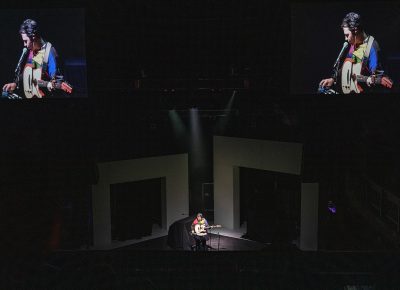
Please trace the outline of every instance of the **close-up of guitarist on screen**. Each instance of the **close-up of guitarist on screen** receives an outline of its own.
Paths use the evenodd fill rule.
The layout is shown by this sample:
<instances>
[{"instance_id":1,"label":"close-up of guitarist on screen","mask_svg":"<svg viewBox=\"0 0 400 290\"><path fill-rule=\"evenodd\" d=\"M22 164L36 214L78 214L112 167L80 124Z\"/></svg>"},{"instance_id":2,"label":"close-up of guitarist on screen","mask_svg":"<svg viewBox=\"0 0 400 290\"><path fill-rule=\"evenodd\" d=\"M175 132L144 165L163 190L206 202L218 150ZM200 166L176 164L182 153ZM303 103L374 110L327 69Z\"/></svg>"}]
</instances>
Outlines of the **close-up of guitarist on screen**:
<instances>
[{"instance_id":1,"label":"close-up of guitarist on screen","mask_svg":"<svg viewBox=\"0 0 400 290\"><path fill-rule=\"evenodd\" d=\"M17 99L22 98L64 97L72 93L72 86L64 80L57 62L58 55L51 43L46 41L42 36L36 21L31 19L27 19L21 24L19 32L23 41L24 47L22 53L15 70L15 76L13 81L4 85L2 95L4 97L13 98ZM16 94L18 91L21 93Z\"/></svg>"},{"instance_id":2,"label":"close-up of guitarist on screen","mask_svg":"<svg viewBox=\"0 0 400 290\"><path fill-rule=\"evenodd\" d=\"M385 74L380 57L380 49L378 43L372 35L368 35L365 31L362 23L360 14L351 12L344 17L341 25L345 39L343 46L334 64L332 77L320 80L318 93L330 94L343 93L343 94L372 92L391 89L393 85L393 81Z\"/></svg>"}]
</instances>

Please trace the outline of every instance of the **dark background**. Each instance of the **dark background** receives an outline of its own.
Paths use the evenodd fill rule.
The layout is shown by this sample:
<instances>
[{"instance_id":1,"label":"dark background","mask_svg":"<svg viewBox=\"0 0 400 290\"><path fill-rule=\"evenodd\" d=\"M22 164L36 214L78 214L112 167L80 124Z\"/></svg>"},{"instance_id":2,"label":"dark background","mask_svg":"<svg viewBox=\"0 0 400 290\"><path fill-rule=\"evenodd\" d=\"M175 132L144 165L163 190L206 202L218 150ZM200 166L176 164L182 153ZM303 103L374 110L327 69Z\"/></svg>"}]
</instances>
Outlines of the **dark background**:
<instances>
[{"instance_id":1,"label":"dark background","mask_svg":"<svg viewBox=\"0 0 400 290\"><path fill-rule=\"evenodd\" d=\"M19 3L1 2L8 20L7 9L35 9L35 16L54 7L55 15L41 24L42 28L50 27L48 39L56 45L56 38L66 45L57 45L60 54L71 56L75 49L71 43L85 30L89 98L26 100L19 101L2 99L0 103L1 158L0 173L6 218L7 227L16 230L7 232L8 245L34 251L34 247L25 239L18 238L23 234L17 225L30 221L30 227L45 235L51 233L58 213L65 216L60 226L65 228L59 242L52 246L74 248L91 244L91 186L99 180L96 164L100 162L189 152L189 180L190 214L203 210L202 184L212 182L212 135L304 143L302 182L320 182L324 196L322 206L329 198L341 201L348 177L354 184L365 173L381 185L394 191L398 190L399 100L394 95L350 96L320 96L313 94L317 81L327 72L343 41L339 27L343 12L351 5L344 1L345 9L322 8L323 4L317 2L309 3L250 1L206 1L202 2L143 0L134 2L116 1L112 3L72 1L68 2ZM300 41L305 46L315 44L310 50L295 49L298 53L312 51L319 45L328 45L320 68L304 68L302 62L291 66L293 41L292 36L301 36L300 27L305 27L303 35L313 41ZM368 32L375 34L386 53L395 53L398 46L395 30L398 10L383 3L377 16L385 18L381 25L392 29L393 37L368 27ZM22 48L18 33L20 21L1 26L9 37L1 49L9 51L8 42L16 43L13 55L1 54L8 66L1 69L5 79L13 69ZM202 152L195 151L190 108L197 108ZM296 71L304 80L301 85L312 84L297 94L291 93L290 75ZM169 112L176 110L185 128L184 134L175 135ZM81 27L64 13L71 7L76 11L85 11L85 26ZM316 10L293 30L292 15L296 6L299 17L311 8ZM263 175L251 174L246 176L248 184L261 182ZM327 27L323 35L308 32L309 27ZM31 215L22 215L37 196ZM47 214L48 219L33 219L40 213ZM59 24L64 17L69 18L71 25ZM367 7L379 11L368 1L364 6L367 15ZM74 213L81 219L67 219ZM71 190L82 195L69 195ZM58 28L63 34L54 35Z\"/></svg>"},{"instance_id":2,"label":"dark background","mask_svg":"<svg viewBox=\"0 0 400 290\"><path fill-rule=\"evenodd\" d=\"M69 25L59 24L65 8L85 9L85 36L89 98L25 100L0 100L0 237L3 289L20 288L117 289L190 289L205 285L219 289L343 289L345 285L377 285L382 289L390 289L398 285L398 234L395 223L376 226L370 221L381 221L380 212L359 201L362 212L371 212L367 221L349 202L345 193L353 189L355 198L368 187L367 180L372 180L387 191L400 192L399 178L399 100L396 94L360 96L322 96L314 94L318 82L329 70L343 42L339 24L350 3L341 1L345 10L332 8L333 3L316 1L299 6L301 2L255 1L189 1L185 0L91 1L5 1L0 4L6 20L8 9L36 9L35 15L54 8L57 12L47 27L51 27L48 37L64 57L73 51L77 31L82 31L72 20ZM272 195L261 196L263 201L276 205L268 210L285 216L274 219L276 234L275 247L264 252L199 255L189 252L130 251L124 248L116 251L85 251L92 243L91 186L98 181L97 162L189 152L189 175L190 215L203 209L201 185L212 181L212 135L295 142L304 144L302 175L299 180L249 169L241 169L242 189L251 192L252 184L271 189L274 177L281 189L291 192L298 182L318 182L320 186L320 252L309 253L298 251L291 242L298 218L298 192L277 198ZM368 32L375 35L386 53L398 52L398 8L388 9L380 2L357 1L357 5L370 16L382 17L381 27L386 25L393 33L392 37L368 25ZM20 23L2 22L1 58L9 67L0 67L2 78L9 79L22 48L17 31ZM311 68L301 61L293 64L292 36L302 36L291 23L293 7L307 17L295 27L304 27L304 36L309 40L298 43L310 49L295 49L298 53L314 51L316 47L326 45L326 54ZM170 117L173 108L186 128L176 135ZM197 108L200 133L195 136L191 120L190 108ZM337 215L332 217L326 207L330 199L337 205ZM196 151L193 140L201 140L203 151ZM253 217L263 218L264 209L259 206ZM294 71L304 82L290 82ZM58 29L63 30L61 38L53 33ZM315 28L321 33L312 34L307 30ZM271 240L271 233L265 232L264 239ZM119 203L123 203L125 196L121 192ZM16 45L10 54L9 45ZM283 215L288 210L292 216Z\"/></svg>"}]
</instances>

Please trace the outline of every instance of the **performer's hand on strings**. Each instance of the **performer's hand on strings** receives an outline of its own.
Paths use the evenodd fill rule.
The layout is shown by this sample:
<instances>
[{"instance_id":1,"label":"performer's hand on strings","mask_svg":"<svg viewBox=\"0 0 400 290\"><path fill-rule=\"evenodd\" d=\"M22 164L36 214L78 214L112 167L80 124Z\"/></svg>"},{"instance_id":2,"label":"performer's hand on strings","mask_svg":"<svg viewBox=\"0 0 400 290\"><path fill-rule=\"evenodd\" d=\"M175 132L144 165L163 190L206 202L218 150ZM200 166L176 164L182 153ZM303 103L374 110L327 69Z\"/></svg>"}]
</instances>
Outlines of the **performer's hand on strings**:
<instances>
[{"instance_id":1,"label":"performer's hand on strings","mask_svg":"<svg viewBox=\"0 0 400 290\"><path fill-rule=\"evenodd\" d=\"M53 82L55 81L49 81L47 85L47 89L50 91L52 91L54 88Z\"/></svg>"},{"instance_id":2,"label":"performer's hand on strings","mask_svg":"<svg viewBox=\"0 0 400 290\"><path fill-rule=\"evenodd\" d=\"M374 75L370 75L372 76L368 77L366 82L369 87L372 87L370 86L375 84L375 77Z\"/></svg>"}]
</instances>

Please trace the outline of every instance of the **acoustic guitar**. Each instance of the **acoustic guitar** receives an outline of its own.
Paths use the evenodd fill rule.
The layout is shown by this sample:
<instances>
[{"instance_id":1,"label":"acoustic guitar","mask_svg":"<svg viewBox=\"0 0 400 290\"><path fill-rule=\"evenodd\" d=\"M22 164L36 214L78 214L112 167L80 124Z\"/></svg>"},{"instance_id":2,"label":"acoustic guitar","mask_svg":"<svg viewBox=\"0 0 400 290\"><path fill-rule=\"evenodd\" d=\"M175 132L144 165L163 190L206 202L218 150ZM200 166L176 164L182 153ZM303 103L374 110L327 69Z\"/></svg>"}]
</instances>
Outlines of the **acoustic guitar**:
<instances>
[{"instance_id":1,"label":"acoustic guitar","mask_svg":"<svg viewBox=\"0 0 400 290\"><path fill-rule=\"evenodd\" d=\"M23 73L23 83L24 93L26 98L31 98L35 97L40 98L44 97L47 94L40 88L47 88L50 82L52 87L54 89L61 90L71 95L73 88L68 82L64 81L59 81L55 80L49 81L42 80L42 68L34 69L30 66L25 66Z\"/></svg>"},{"instance_id":2,"label":"acoustic guitar","mask_svg":"<svg viewBox=\"0 0 400 290\"><path fill-rule=\"evenodd\" d=\"M219 228L222 226L220 225L205 226L205 224L196 224L194 228L194 234L198 236L203 236L207 235L207 229L218 228Z\"/></svg>"},{"instance_id":3,"label":"acoustic guitar","mask_svg":"<svg viewBox=\"0 0 400 290\"><path fill-rule=\"evenodd\" d=\"M360 85L360 83L367 83L368 76L361 75L362 63L355 63L350 59L346 59L343 64L341 78L341 86L343 94L358 93L362 93L363 89ZM390 89L393 85L393 81L389 77L385 76L376 76L374 82L375 85L380 85Z\"/></svg>"}]
</instances>

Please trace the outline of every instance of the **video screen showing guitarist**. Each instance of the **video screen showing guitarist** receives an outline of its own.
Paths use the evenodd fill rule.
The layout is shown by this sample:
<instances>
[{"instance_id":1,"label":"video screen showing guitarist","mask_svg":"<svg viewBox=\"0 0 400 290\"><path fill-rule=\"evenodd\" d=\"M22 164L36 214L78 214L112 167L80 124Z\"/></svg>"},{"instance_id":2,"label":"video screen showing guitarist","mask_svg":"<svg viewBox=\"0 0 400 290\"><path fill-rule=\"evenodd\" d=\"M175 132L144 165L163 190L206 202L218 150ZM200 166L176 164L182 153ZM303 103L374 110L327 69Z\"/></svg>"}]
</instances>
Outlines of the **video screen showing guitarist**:
<instances>
[{"instance_id":1,"label":"video screen showing guitarist","mask_svg":"<svg viewBox=\"0 0 400 290\"><path fill-rule=\"evenodd\" d=\"M8 83L3 86L2 97L13 96L17 99L21 94L26 98L59 97L64 97L72 93L72 88L70 84L64 80L57 62L58 56L56 50L51 43L45 40L42 36L37 22L32 19L26 19L21 25L19 30L24 46L22 53L15 70L15 77L13 82ZM22 87L23 93L17 94L13 93Z\"/></svg>"},{"instance_id":2,"label":"video screen showing guitarist","mask_svg":"<svg viewBox=\"0 0 400 290\"><path fill-rule=\"evenodd\" d=\"M380 49L378 43L374 37L365 32L360 14L353 12L349 12L344 18L341 25L345 37L345 41L336 61L333 68L332 77L320 80L318 92L327 94L340 93L346 94L384 91L392 88L393 82L386 74L385 76L380 57Z\"/></svg>"},{"instance_id":3,"label":"video screen showing guitarist","mask_svg":"<svg viewBox=\"0 0 400 290\"><path fill-rule=\"evenodd\" d=\"M206 245L207 240L209 240L207 229L209 225L207 221L203 216L202 213L198 213L195 220L193 221L191 226L192 234L196 242L196 251L207 251L207 243Z\"/></svg>"}]
</instances>

